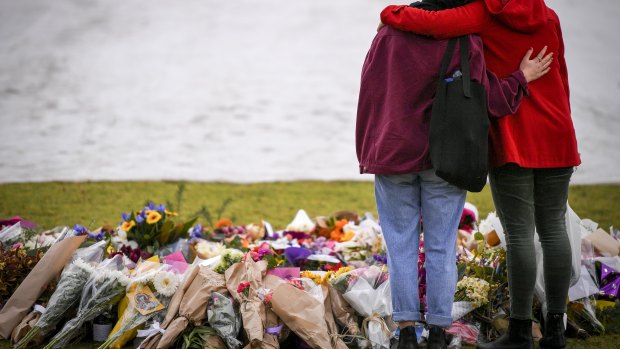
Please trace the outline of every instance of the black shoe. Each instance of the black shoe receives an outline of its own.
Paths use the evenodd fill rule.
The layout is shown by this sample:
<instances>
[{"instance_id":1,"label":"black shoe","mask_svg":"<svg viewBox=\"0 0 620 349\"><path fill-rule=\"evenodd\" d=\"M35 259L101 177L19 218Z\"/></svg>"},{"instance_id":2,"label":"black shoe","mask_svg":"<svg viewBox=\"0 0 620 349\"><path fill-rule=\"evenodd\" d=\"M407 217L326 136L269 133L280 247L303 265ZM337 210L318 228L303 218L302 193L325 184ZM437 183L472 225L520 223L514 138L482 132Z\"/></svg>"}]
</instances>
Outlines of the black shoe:
<instances>
[{"instance_id":1,"label":"black shoe","mask_svg":"<svg viewBox=\"0 0 620 349\"><path fill-rule=\"evenodd\" d=\"M400 334L399 338L398 349L418 349L417 338L415 328L414 326L409 326L404 328L400 329Z\"/></svg>"},{"instance_id":2,"label":"black shoe","mask_svg":"<svg viewBox=\"0 0 620 349\"><path fill-rule=\"evenodd\" d=\"M477 345L477 349L533 349L534 347L532 333L532 320L521 320L510 318L508 331L498 339L492 342Z\"/></svg>"},{"instance_id":3,"label":"black shoe","mask_svg":"<svg viewBox=\"0 0 620 349\"><path fill-rule=\"evenodd\" d=\"M540 348L549 349L562 349L566 348L566 343L564 323L564 313L548 313L547 318L545 323L544 334L543 338L540 341Z\"/></svg>"},{"instance_id":4,"label":"black shoe","mask_svg":"<svg viewBox=\"0 0 620 349\"><path fill-rule=\"evenodd\" d=\"M446 338L445 330L443 328L435 326L431 326L429 330L428 344L427 347L429 349L447 349Z\"/></svg>"}]
</instances>

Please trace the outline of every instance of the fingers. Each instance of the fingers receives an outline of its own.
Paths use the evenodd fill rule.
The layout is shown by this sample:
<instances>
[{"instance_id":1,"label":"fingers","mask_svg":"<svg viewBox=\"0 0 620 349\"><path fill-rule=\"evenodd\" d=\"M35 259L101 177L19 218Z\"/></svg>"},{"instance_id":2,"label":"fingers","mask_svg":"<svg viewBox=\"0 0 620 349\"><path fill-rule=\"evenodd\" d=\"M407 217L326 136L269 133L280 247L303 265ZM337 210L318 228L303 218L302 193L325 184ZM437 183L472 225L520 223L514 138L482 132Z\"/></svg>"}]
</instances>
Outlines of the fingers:
<instances>
[{"instance_id":1,"label":"fingers","mask_svg":"<svg viewBox=\"0 0 620 349\"><path fill-rule=\"evenodd\" d=\"M533 48L531 46L527 51L524 57L523 58L523 62L531 60L531 56L533 52Z\"/></svg>"},{"instance_id":2,"label":"fingers","mask_svg":"<svg viewBox=\"0 0 620 349\"><path fill-rule=\"evenodd\" d=\"M536 58L540 61L544 57L548 47L546 46L544 46L544 47L538 54Z\"/></svg>"}]
</instances>

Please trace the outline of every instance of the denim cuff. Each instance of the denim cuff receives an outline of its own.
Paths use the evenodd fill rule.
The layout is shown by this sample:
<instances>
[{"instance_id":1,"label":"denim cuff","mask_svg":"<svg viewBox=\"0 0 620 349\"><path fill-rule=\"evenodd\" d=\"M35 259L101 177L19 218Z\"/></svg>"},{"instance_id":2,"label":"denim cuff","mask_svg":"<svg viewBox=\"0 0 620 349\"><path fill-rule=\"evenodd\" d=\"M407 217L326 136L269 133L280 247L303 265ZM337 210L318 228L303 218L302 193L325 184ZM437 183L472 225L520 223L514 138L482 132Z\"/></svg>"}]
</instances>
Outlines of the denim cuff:
<instances>
[{"instance_id":1,"label":"denim cuff","mask_svg":"<svg viewBox=\"0 0 620 349\"><path fill-rule=\"evenodd\" d=\"M414 321L421 321L422 317L420 312L405 311L402 311L398 312L393 312L392 316L392 320L395 322Z\"/></svg>"},{"instance_id":2,"label":"denim cuff","mask_svg":"<svg viewBox=\"0 0 620 349\"><path fill-rule=\"evenodd\" d=\"M427 324L441 327L445 328L450 327L453 321L451 316L449 317L431 314L426 314L426 322Z\"/></svg>"}]
</instances>

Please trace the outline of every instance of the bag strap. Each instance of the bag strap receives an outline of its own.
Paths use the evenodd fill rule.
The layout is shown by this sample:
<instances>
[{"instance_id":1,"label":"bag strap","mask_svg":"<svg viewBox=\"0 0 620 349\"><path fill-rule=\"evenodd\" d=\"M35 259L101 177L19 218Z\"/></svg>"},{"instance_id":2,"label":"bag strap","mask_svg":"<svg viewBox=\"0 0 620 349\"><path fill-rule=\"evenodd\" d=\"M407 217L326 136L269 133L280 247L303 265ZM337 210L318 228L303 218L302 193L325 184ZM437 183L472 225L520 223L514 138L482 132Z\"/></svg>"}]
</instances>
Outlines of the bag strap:
<instances>
[{"instance_id":1,"label":"bag strap","mask_svg":"<svg viewBox=\"0 0 620 349\"><path fill-rule=\"evenodd\" d=\"M452 58L457 39L453 38L449 40L446 50L443 57L441 66L440 70L439 81L441 82L445 77L450 62Z\"/></svg>"},{"instance_id":2,"label":"bag strap","mask_svg":"<svg viewBox=\"0 0 620 349\"><path fill-rule=\"evenodd\" d=\"M471 79L470 74L469 51L469 40L468 36L462 36L459 40L461 65L461 69L463 76L463 93L466 98L471 98Z\"/></svg>"}]
</instances>

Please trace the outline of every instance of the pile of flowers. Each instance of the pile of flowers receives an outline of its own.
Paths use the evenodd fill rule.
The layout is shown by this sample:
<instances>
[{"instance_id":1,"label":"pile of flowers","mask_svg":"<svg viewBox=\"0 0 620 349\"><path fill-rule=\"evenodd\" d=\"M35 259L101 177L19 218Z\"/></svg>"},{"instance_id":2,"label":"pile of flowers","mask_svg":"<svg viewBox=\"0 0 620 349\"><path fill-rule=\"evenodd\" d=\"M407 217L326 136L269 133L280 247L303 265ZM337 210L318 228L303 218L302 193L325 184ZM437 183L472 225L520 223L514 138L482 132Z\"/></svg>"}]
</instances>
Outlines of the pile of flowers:
<instances>
[{"instance_id":1,"label":"pile of flowers","mask_svg":"<svg viewBox=\"0 0 620 349\"><path fill-rule=\"evenodd\" d=\"M121 214L122 219L116 227L94 229L81 225L44 232L22 227L19 221L8 223L0 233L0 240L10 241L10 245L0 244L0 308L10 298L20 298L18 303L35 305L31 313L14 313L22 330L12 337L17 349L26 348L44 341L46 349L63 347L84 334L84 326L108 313L116 324L99 349L119 348L135 338L142 348L241 348L248 345L265 348L314 347L388 349L394 341L395 325L391 318L392 308L387 252L380 225L369 213L361 217L347 211L312 219L302 209L285 229L275 230L267 223L240 225L224 218L212 225L195 219L184 220L164 205L150 202L140 209ZM458 280L453 309L454 325L447 331L458 341L474 342L481 337L491 340L502 334L501 323L510 312L506 267L506 253L500 222L492 214L480 223L476 208L469 204L464 211L458 233L457 262ZM578 293L569 305L569 325L594 334L605 329L597 317L604 306L611 315L618 299L620 257L601 259L593 255L584 259L584 279L592 292ZM14 293L20 283L41 286L36 280L28 280L30 271L47 251L67 260L65 267L58 269L58 285L45 285L48 289L33 299ZM426 279L424 242L422 234L417 263L420 303L425 310ZM61 243L73 246L57 255ZM612 238L620 241L620 233L611 232Z\"/></svg>"}]
</instances>

